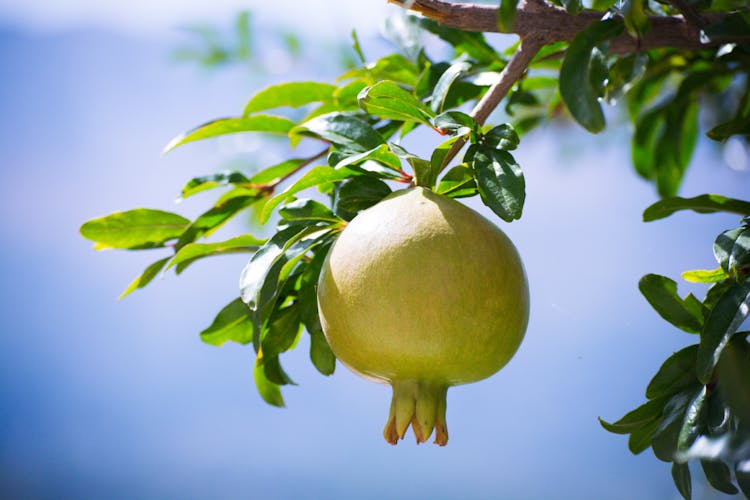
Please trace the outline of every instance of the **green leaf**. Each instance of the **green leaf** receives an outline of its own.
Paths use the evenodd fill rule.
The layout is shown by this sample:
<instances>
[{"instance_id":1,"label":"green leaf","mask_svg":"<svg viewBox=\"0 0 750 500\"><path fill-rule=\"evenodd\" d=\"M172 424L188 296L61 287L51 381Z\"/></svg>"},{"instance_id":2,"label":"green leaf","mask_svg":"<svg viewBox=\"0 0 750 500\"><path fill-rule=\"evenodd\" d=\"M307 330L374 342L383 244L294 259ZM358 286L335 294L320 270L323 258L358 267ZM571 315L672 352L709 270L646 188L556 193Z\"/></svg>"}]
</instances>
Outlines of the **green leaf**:
<instances>
[{"instance_id":1,"label":"green leaf","mask_svg":"<svg viewBox=\"0 0 750 500\"><path fill-rule=\"evenodd\" d=\"M385 140L365 121L351 114L341 113L330 113L318 116L291 129L289 133L290 137L301 136L309 136L316 137L353 152L364 152L375 148L381 144L385 144Z\"/></svg>"},{"instance_id":2,"label":"green leaf","mask_svg":"<svg viewBox=\"0 0 750 500\"><path fill-rule=\"evenodd\" d=\"M684 419L686 409L692 400L694 396L695 389L690 389L679 393L673 396L664 406L663 417L652 439L652 446L654 453L658 459L668 462L672 461L677 450L679 436Z\"/></svg>"},{"instance_id":3,"label":"green leaf","mask_svg":"<svg viewBox=\"0 0 750 500\"><path fill-rule=\"evenodd\" d=\"M419 68L411 61L410 61L400 54L390 54L379 59L363 68L356 68L349 71L340 76L338 80L354 79L361 79L373 84L379 81L388 80L395 81L410 86L415 86L418 80Z\"/></svg>"},{"instance_id":4,"label":"green leaf","mask_svg":"<svg viewBox=\"0 0 750 500\"><path fill-rule=\"evenodd\" d=\"M656 153L657 147L663 140L666 128L664 109L663 105L645 112L637 119L632 140L632 156L635 169L638 174L645 179L652 180L656 177L656 173L658 164L658 159Z\"/></svg>"},{"instance_id":5,"label":"green leaf","mask_svg":"<svg viewBox=\"0 0 750 500\"><path fill-rule=\"evenodd\" d=\"M99 218L88 221L81 226L80 231L82 236L97 243L97 249L109 248L132 249L141 249L163 247L165 242L179 237L191 222L187 219L174 213L158 210L141 208L122 212L118 212Z\"/></svg>"},{"instance_id":6,"label":"green leaf","mask_svg":"<svg viewBox=\"0 0 750 500\"><path fill-rule=\"evenodd\" d=\"M387 144L380 144L374 149L361 153L350 155L338 152L344 158L340 160L335 159L335 168L339 169L346 167L364 172L374 173L380 177L397 179L402 177L401 162L397 155L393 153Z\"/></svg>"},{"instance_id":7,"label":"green leaf","mask_svg":"<svg viewBox=\"0 0 750 500\"><path fill-rule=\"evenodd\" d=\"M225 171L214 174L193 178L181 189L181 198L184 199L200 192L218 187L234 184L250 183L249 179L245 175L240 172L234 171Z\"/></svg>"},{"instance_id":8,"label":"green leaf","mask_svg":"<svg viewBox=\"0 0 750 500\"><path fill-rule=\"evenodd\" d=\"M703 470L710 485L715 489L724 493L731 495L737 494L738 490L732 483L730 470L726 464L721 461L702 459L701 464Z\"/></svg>"},{"instance_id":9,"label":"green leaf","mask_svg":"<svg viewBox=\"0 0 750 500\"><path fill-rule=\"evenodd\" d=\"M194 243L188 244L182 247L171 260L167 269L177 266L177 274L179 274L192 263L200 259L213 256L227 254L255 252L259 247L265 243L265 240L259 239L249 234L245 234L228 240L214 243L204 243L206 244Z\"/></svg>"},{"instance_id":10,"label":"green leaf","mask_svg":"<svg viewBox=\"0 0 750 500\"><path fill-rule=\"evenodd\" d=\"M712 270L691 270L683 272L682 275L683 279L689 282L696 283L715 283L728 277L722 268L720 267Z\"/></svg>"},{"instance_id":11,"label":"green leaf","mask_svg":"<svg viewBox=\"0 0 750 500\"><path fill-rule=\"evenodd\" d=\"M471 146L475 148L471 164L475 176L479 193L484 204L505 221L510 222L521 217L525 196L525 183L522 171L511 154L505 151L481 147Z\"/></svg>"},{"instance_id":12,"label":"green leaf","mask_svg":"<svg viewBox=\"0 0 750 500\"><path fill-rule=\"evenodd\" d=\"M310 339L311 343L310 348L310 357L313 364L320 373L327 376L333 374L335 370L336 358L331 349L322 331L310 332Z\"/></svg>"},{"instance_id":13,"label":"green leaf","mask_svg":"<svg viewBox=\"0 0 750 500\"><path fill-rule=\"evenodd\" d=\"M221 310L215 318L211 325L200 333L201 339L204 342L211 345L219 346L223 344L227 341L233 341L244 345L250 343L253 338L253 325L250 311L239 297L231 302Z\"/></svg>"},{"instance_id":14,"label":"green leaf","mask_svg":"<svg viewBox=\"0 0 750 500\"><path fill-rule=\"evenodd\" d=\"M454 198L470 197L478 194L477 186L472 169L465 165L459 165L450 169L443 177L438 184L436 191L437 193Z\"/></svg>"},{"instance_id":15,"label":"green leaf","mask_svg":"<svg viewBox=\"0 0 750 500\"><path fill-rule=\"evenodd\" d=\"M675 326L690 333L699 333L703 325L702 305L691 294L683 300L677 293L677 283L666 277L654 274L650 274L643 277L639 282L639 289L646 299L661 317Z\"/></svg>"},{"instance_id":16,"label":"green leaf","mask_svg":"<svg viewBox=\"0 0 750 500\"><path fill-rule=\"evenodd\" d=\"M610 432L618 434L629 434L643 428L654 421L660 419L666 400L663 398L649 401L631 411L614 423L609 423L599 418L599 421L603 428Z\"/></svg>"},{"instance_id":17,"label":"green leaf","mask_svg":"<svg viewBox=\"0 0 750 500\"><path fill-rule=\"evenodd\" d=\"M701 340L697 357L697 371L699 380L705 384L710 382L715 367L725 346L739 327L750 314L750 281L743 283L735 283L723 293L707 318L701 333Z\"/></svg>"},{"instance_id":18,"label":"green leaf","mask_svg":"<svg viewBox=\"0 0 750 500\"><path fill-rule=\"evenodd\" d=\"M650 28L650 23L645 10L647 6L645 0L624 0L621 9L624 19L625 27L630 36L637 39L642 38Z\"/></svg>"},{"instance_id":19,"label":"green leaf","mask_svg":"<svg viewBox=\"0 0 750 500\"><path fill-rule=\"evenodd\" d=\"M442 133L448 132L454 135L464 135L469 132L477 130L479 127L475 120L468 114L458 111L449 111L440 114L433 119L433 127Z\"/></svg>"},{"instance_id":20,"label":"green leaf","mask_svg":"<svg viewBox=\"0 0 750 500\"><path fill-rule=\"evenodd\" d=\"M434 87L431 98L431 108L434 114L442 111L449 91L453 83L459 78L461 74L469 70L471 66L466 61L460 61L453 64L444 71Z\"/></svg>"},{"instance_id":21,"label":"green leaf","mask_svg":"<svg viewBox=\"0 0 750 500\"><path fill-rule=\"evenodd\" d=\"M274 406L280 407L284 407L285 405L280 389L279 385L272 382L267 378L265 371L265 361L261 352L259 352L256 358L253 373L256 386L259 393L264 401Z\"/></svg>"},{"instance_id":22,"label":"green leaf","mask_svg":"<svg viewBox=\"0 0 750 500\"><path fill-rule=\"evenodd\" d=\"M289 384L296 385L295 383L283 369L278 356L270 357L265 355L264 364L264 371L265 375L269 381L280 386Z\"/></svg>"},{"instance_id":23,"label":"green leaf","mask_svg":"<svg viewBox=\"0 0 750 500\"><path fill-rule=\"evenodd\" d=\"M240 190L237 196L232 196L225 198L220 198L214 206L194 220L181 236L175 247L178 251L188 244L193 242L200 237L208 236L217 230L240 212L264 197L264 194L256 190Z\"/></svg>"},{"instance_id":24,"label":"green leaf","mask_svg":"<svg viewBox=\"0 0 750 500\"><path fill-rule=\"evenodd\" d=\"M690 447L701 432L705 425L707 411L706 396L707 398L706 386L702 386L687 406L683 422L678 436L677 449L680 451L686 451Z\"/></svg>"},{"instance_id":25,"label":"green leaf","mask_svg":"<svg viewBox=\"0 0 750 500\"><path fill-rule=\"evenodd\" d=\"M513 33L517 8L518 0L500 0L500 7L498 10L498 15L497 20L499 31L502 33Z\"/></svg>"},{"instance_id":26,"label":"green leaf","mask_svg":"<svg viewBox=\"0 0 750 500\"><path fill-rule=\"evenodd\" d=\"M368 208L378 203L392 192L390 187L382 181L369 176L358 176L342 182L336 194L335 209L335 213L346 220L350 220L360 211Z\"/></svg>"},{"instance_id":27,"label":"green leaf","mask_svg":"<svg viewBox=\"0 0 750 500\"><path fill-rule=\"evenodd\" d=\"M293 222L319 223L330 224L338 224L343 221L337 216L326 206L316 201L308 199L298 199L286 205L279 210L280 217L286 221Z\"/></svg>"},{"instance_id":28,"label":"green leaf","mask_svg":"<svg viewBox=\"0 0 750 500\"><path fill-rule=\"evenodd\" d=\"M402 147L394 143L390 143L389 147L397 156L407 161L410 165L414 173L415 181L416 185L425 187L431 190L435 184L438 171L434 169L432 163L409 152Z\"/></svg>"},{"instance_id":29,"label":"green leaf","mask_svg":"<svg viewBox=\"0 0 750 500\"><path fill-rule=\"evenodd\" d=\"M265 204L261 216L261 222L266 223L274 209L280 204L288 200L300 191L313 187L334 183L359 174L347 168L342 168L336 169L326 166L319 166L312 169L290 186L283 192L272 198Z\"/></svg>"},{"instance_id":30,"label":"green leaf","mask_svg":"<svg viewBox=\"0 0 750 500\"><path fill-rule=\"evenodd\" d=\"M296 302L291 305L277 310L272 313L267 323L264 327L261 336L261 348L264 356L271 357L275 357L291 348L295 343L301 331L299 309Z\"/></svg>"},{"instance_id":31,"label":"green leaf","mask_svg":"<svg viewBox=\"0 0 750 500\"><path fill-rule=\"evenodd\" d=\"M367 112L385 119L421 123L431 127L430 120L435 114L420 101L393 81L382 81L362 90L358 96L359 105Z\"/></svg>"},{"instance_id":32,"label":"green leaf","mask_svg":"<svg viewBox=\"0 0 750 500\"><path fill-rule=\"evenodd\" d=\"M482 143L487 147L509 151L516 149L520 142L520 138L514 128L511 124L505 123L492 128L483 135Z\"/></svg>"},{"instance_id":33,"label":"green leaf","mask_svg":"<svg viewBox=\"0 0 750 500\"><path fill-rule=\"evenodd\" d=\"M591 60L593 51L596 46L621 34L623 30L622 20L614 19L610 19L593 23L578 33L570 44L560 71L560 93L564 102L577 122L591 132L596 133L602 130L606 124L598 99L601 89L592 85L591 78Z\"/></svg>"},{"instance_id":34,"label":"green leaf","mask_svg":"<svg viewBox=\"0 0 750 500\"><path fill-rule=\"evenodd\" d=\"M434 171L440 173L445 166L444 162L453 146L460 138L460 136L454 136L440 144L433 152L430 158L430 162Z\"/></svg>"},{"instance_id":35,"label":"green leaf","mask_svg":"<svg viewBox=\"0 0 750 500\"><path fill-rule=\"evenodd\" d=\"M326 83L307 81L309 82L289 82L273 85L260 91L253 96L245 107L243 115L247 116L253 113L284 106L297 107L316 102L328 103L333 102L333 96L336 86Z\"/></svg>"},{"instance_id":36,"label":"green leaf","mask_svg":"<svg viewBox=\"0 0 750 500\"><path fill-rule=\"evenodd\" d=\"M187 132L176 137L170 141L164 149L163 153L167 153L177 147L186 143L229 134L244 132L261 132L279 134L286 134L296 125L291 120L282 117L270 115L253 115L255 116L240 118L226 118L214 120L203 124Z\"/></svg>"},{"instance_id":37,"label":"green leaf","mask_svg":"<svg viewBox=\"0 0 750 500\"><path fill-rule=\"evenodd\" d=\"M286 160L272 166L266 168L259 171L250 178L249 182L254 185L274 185L291 174L310 159L305 158L295 158Z\"/></svg>"},{"instance_id":38,"label":"green leaf","mask_svg":"<svg viewBox=\"0 0 750 500\"><path fill-rule=\"evenodd\" d=\"M697 376L695 368L698 345L694 344L674 353L663 363L657 373L652 379L648 385L646 391L646 398L653 399L669 396L669 397L690 387L698 384Z\"/></svg>"},{"instance_id":39,"label":"green leaf","mask_svg":"<svg viewBox=\"0 0 750 500\"><path fill-rule=\"evenodd\" d=\"M135 290L142 288L149 284L159 273L164 267L171 257L166 257L155 262L148 266L143 272L143 273L133 280L122 294L117 298L119 300L125 297Z\"/></svg>"},{"instance_id":40,"label":"green leaf","mask_svg":"<svg viewBox=\"0 0 750 500\"><path fill-rule=\"evenodd\" d=\"M691 477L689 468L687 463L682 463L674 462L672 466L671 472L674 483L681 495L686 500L691 500Z\"/></svg>"},{"instance_id":41,"label":"green leaf","mask_svg":"<svg viewBox=\"0 0 750 500\"><path fill-rule=\"evenodd\" d=\"M631 452L636 455L642 452L650 447L653 436L658 429L660 421L657 419L645 426L631 433L628 443L628 447Z\"/></svg>"},{"instance_id":42,"label":"green leaf","mask_svg":"<svg viewBox=\"0 0 750 500\"><path fill-rule=\"evenodd\" d=\"M728 274L732 276L738 275L740 270L744 269L750 265L750 228L743 227L738 229L722 233L717 239L714 245L714 252L723 270Z\"/></svg>"},{"instance_id":43,"label":"green leaf","mask_svg":"<svg viewBox=\"0 0 750 500\"><path fill-rule=\"evenodd\" d=\"M750 215L750 202L734 199L719 195L713 194L706 194L691 198L672 197L663 199L653 204L646 209L643 214L644 223L664 218L680 210L692 210L699 213L709 213L722 212L733 213L743 215Z\"/></svg>"}]
</instances>

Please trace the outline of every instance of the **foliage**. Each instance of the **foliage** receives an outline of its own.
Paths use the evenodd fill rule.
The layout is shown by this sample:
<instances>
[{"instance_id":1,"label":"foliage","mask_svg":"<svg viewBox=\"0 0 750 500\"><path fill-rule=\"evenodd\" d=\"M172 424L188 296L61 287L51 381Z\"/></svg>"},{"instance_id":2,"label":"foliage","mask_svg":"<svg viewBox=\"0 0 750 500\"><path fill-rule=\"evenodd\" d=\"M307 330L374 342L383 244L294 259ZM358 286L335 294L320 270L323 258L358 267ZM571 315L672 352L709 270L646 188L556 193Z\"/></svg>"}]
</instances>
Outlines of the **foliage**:
<instances>
[{"instance_id":1,"label":"foliage","mask_svg":"<svg viewBox=\"0 0 750 500\"><path fill-rule=\"evenodd\" d=\"M732 482L730 470L734 470L737 483L744 493L748 494L748 458L750 451L750 345L747 331L737 331L750 313L750 206L739 201L716 196L713 206L705 196L691 199L670 198L659 201L644 211L644 221L660 219L678 210L738 212L737 207L744 207L741 213L746 216L739 227L720 233L714 244L714 252L719 268L708 271L687 271L685 278L710 285L703 301L690 294L683 298L677 292L677 283L667 277L651 274L643 277L639 284L640 291L661 317L683 331L699 335L698 342L671 355L662 365L646 389L647 402L613 423L600 420L603 427L611 432L630 435L629 446L632 453L639 453L650 446L659 460L673 462L672 474L677 488L685 498L690 498L691 480L687 461L698 458L710 484L721 492L733 494L739 491Z\"/></svg>"},{"instance_id":2,"label":"foliage","mask_svg":"<svg viewBox=\"0 0 750 500\"><path fill-rule=\"evenodd\" d=\"M508 122L488 126L467 112L502 74L518 46L498 51L479 33L454 30L427 18L408 15L403 22L388 24L389 35L405 49L368 62L354 33L354 48L361 62L332 82L286 82L259 91L232 117L209 121L173 139L166 150L195 141L232 133L260 133L286 137L291 149L303 142L321 144L320 152L290 158L257 171L225 171L191 179L182 189L183 199L206 190L222 191L215 203L193 221L164 211L139 209L121 212L87 222L80 231L100 248L164 251L122 294L146 286L159 273L174 268L178 275L198 259L229 253L247 253L251 257L241 276L240 296L223 308L200 336L207 344L251 343L255 352L254 378L260 395L271 405L284 406L280 387L294 383L281 366L281 355L296 346L304 330L310 335L310 361L324 376L333 373L336 361L322 332L316 304L316 283L326 253L348 221L392 192L395 187L419 185L453 198L477 197L506 223L521 218L525 196L524 174L512 155L522 136L543 122L570 117L594 134L607 126L602 105L622 102L633 125L632 156L636 173L654 184L664 199L645 210L644 221L659 219L679 210L749 214L750 202L710 194L688 199L675 197L692 155L703 119L709 124L708 138L718 141L750 133L750 48L746 9L722 0L686 1L694 15L724 11L724 17L706 17L702 33L707 41L734 35L740 42L692 50L661 48L626 54L609 54L609 43L624 32L637 38L648 32L651 17L678 13L671 4L632 0L617 3L605 0L592 2L605 18L579 31L571 42L554 42L541 48L511 87L502 110L492 119ZM657 312L676 327L699 336L699 342L670 356L646 389L647 403L613 423L601 422L611 432L630 434L629 447L634 454L651 447L658 458L673 462L672 476L683 497L690 498L689 459L699 459L712 486L723 492L736 491L731 475L747 496L750 482L750 350L746 332L737 332L750 309L750 220L746 217L738 228L721 233L714 246L719 268L686 272L685 279L711 284L703 301L678 295L675 281L652 274L641 279L640 289ZM224 241L199 244L235 216L250 209L258 209L265 224L276 214L276 232L266 240L245 233ZM236 55L217 49L197 58L208 64L251 54L247 17L239 17ZM445 61L416 48L421 36L439 37L451 50ZM413 131L420 129L431 131L434 150L427 158L413 154ZM517 2L502 0L499 11L500 27L513 27ZM556 1L572 14L582 11L580 0ZM453 158L465 141L469 146L461 158Z\"/></svg>"}]
</instances>

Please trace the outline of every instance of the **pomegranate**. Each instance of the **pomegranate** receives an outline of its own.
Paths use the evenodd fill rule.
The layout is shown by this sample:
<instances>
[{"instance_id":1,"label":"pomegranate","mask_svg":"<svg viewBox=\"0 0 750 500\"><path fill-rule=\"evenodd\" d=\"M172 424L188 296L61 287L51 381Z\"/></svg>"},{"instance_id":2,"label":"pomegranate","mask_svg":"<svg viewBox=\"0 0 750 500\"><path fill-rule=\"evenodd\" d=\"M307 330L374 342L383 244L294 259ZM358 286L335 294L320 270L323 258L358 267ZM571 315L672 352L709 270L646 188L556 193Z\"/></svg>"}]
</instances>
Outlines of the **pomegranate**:
<instances>
[{"instance_id":1,"label":"pomegranate","mask_svg":"<svg viewBox=\"0 0 750 500\"><path fill-rule=\"evenodd\" d=\"M391 384L393 391L390 413L384 432L385 439L392 444L403 438L410 424L418 443L425 442L435 430L435 444L446 445L448 437L445 418L447 387L481 380L495 373L511 359L522 341L528 321L529 299L527 280L521 260L512 242L500 229L476 212L456 201L420 187L395 192L376 205L358 214L342 232L327 256L318 283L318 306L323 330L334 353L341 362L358 375L378 382Z\"/></svg>"}]
</instances>

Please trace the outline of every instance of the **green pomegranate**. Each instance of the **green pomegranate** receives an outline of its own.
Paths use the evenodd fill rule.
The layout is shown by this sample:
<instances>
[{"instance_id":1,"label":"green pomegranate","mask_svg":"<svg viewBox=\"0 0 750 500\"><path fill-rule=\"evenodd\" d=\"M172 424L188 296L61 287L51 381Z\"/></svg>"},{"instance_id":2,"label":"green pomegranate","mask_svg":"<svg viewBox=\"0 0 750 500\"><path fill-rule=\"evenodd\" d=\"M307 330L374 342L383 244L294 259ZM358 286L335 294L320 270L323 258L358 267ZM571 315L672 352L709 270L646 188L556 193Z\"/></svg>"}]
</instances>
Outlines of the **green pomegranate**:
<instances>
[{"instance_id":1,"label":"green pomegranate","mask_svg":"<svg viewBox=\"0 0 750 500\"><path fill-rule=\"evenodd\" d=\"M453 200L420 187L395 192L376 205L358 214L342 232L328 254L319 279L318 304L323 330L333 351L339 360L356 373L371 380L393 385L391 411L383 434L389 443L396 444L411 424L418 443L426 441L435 429L437 445L445 445L448 439L445 415L447 390L450 386L481 380L495 373L511 359L522 341L528 321L529 304L528 285L521 260L513 244L501 230L473 210Z\"/></svg>"}]
</instances>

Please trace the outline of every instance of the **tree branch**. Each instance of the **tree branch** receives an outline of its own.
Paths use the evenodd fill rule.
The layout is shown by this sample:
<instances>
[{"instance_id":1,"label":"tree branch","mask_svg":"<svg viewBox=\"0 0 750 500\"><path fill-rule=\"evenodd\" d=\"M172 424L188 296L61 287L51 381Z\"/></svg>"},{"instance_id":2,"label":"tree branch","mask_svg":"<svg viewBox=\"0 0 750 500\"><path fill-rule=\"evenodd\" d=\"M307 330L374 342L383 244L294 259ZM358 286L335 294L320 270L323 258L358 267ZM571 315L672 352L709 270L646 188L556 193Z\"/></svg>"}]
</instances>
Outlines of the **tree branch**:
<instances>
[{"instance_id":1,"label":"tree branch","mask_svg":"<svg viewBox=\"0 0 750 500\"><path fill-rule=\"evenodd\" d=\"M518 5L513 29L508 32L516 34L523 38L534 35L548 43L572 40L576 34L593 22L599 21L604 13L587 9L576 15L571 15L564 10L539 0L527 1ZM626 53L663 47L691 50L733 42L732 39L713 40L708 43L701 43L699 29L689 23L681 16L649 16L651 28L639 41L624 34L612 40L608 49L613 53ZM469 31L482 32L501 32L497 24L498 12L497 7L465 3L452 3L441 0L387 0L390 2L419 13L448 27ZM713 23L722 18L722 14L711 14L700 17L704 23Z\"/></svg>"},{"instance_id":2,"label":"tree branch","mask_svg":"<svg viewBox=\"0 0 750 500\"><path fill-rule=\"evenodd\" d=\"M531 35L522 40L517 50L499 75L497 80L472 110L471 115L479 125L483 125L491 113L503 99L512 87L523 75L534 57L545 44L545 40L538 36ZM465 145L466 139L458 139L453 145L444 159L441 170L445 168Z\"/></svg>"},{"instance_id":3,"label":"tree branch","mask_svg":"<svg viewBox=\"0 0 750 500\"><path fill-rule=\"evenodd\" d=\"M697 10L691 5L684 0L667 0L670 4L680 12L685 20L696 28L700 29L708 24Z\"/></svg>"}]
</instances>

